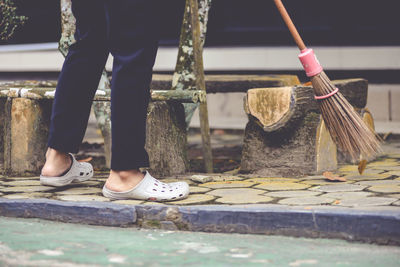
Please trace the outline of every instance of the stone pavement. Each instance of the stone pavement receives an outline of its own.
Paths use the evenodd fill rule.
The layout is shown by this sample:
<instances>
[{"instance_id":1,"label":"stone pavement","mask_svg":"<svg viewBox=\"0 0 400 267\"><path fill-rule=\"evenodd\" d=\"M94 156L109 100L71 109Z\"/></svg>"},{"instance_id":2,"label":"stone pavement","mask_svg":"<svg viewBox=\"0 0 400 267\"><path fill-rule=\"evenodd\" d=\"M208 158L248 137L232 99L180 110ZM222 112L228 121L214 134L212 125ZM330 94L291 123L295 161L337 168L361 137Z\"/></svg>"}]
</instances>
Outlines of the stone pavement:
<instances>
[{"instance_id":1,"label":"stone pavement","mask_svg":"<svg viewBox=\"0 0 400 267\"><path fill-rule=\"evenodd\" d=\"M240 173L236 170L215 174L193 173L160 179L166 182L185 180L190 184L190 194L187 199L165 203L136 200L126 200L112 201L102 196L101 189L107 176L107 172L97 172L93 179L79 184L72 184L59 189L40 185L38 177L8 177L0 176L0 215L15 217L32 217L63 221L105 225L134 225L153 228L219 232L262 233L285 234L299 236L324 236L387 243L400 244L400 147L398 141L384 146L385 154L375 161L369 163L363 174L359 174L356 165L341 165L335 174L346 179L346 182L332 181L321 175L298 177L262 177L255 175Z\"/></svg>"},{"instance_id":2,"label":"stone pavement","mask_svg":"<svg viewBox=\"0 0 400 267\"><path fill-rule=\"evenodd\" d=\"M363 174L359 175L356 165L341 165L336 174L348 180L344 182L331 181L321 175L292 178L293 177L261 177L256 175L242 174L232 171L220 174L190 174L160 179L165 182L171 182L179 180L186 180L190 185L190 194L187 199L171 202L165 204L136 200L111 201L118 204L173 205L236 204L277 204L299 206L312 206L316 205L350 207L354 208L375 206L382 207L400 207L400 154L387 154L376 161L369 163ZM66 201L110 201L102 196L101 189L107 176L107 172L97 172L92 180L79 184L73 184L60 188L56 188L40 185L38 177L1 177L0 184L0 194L2 198L13 199L45 198Z\"/></svg>"}]
</instances>

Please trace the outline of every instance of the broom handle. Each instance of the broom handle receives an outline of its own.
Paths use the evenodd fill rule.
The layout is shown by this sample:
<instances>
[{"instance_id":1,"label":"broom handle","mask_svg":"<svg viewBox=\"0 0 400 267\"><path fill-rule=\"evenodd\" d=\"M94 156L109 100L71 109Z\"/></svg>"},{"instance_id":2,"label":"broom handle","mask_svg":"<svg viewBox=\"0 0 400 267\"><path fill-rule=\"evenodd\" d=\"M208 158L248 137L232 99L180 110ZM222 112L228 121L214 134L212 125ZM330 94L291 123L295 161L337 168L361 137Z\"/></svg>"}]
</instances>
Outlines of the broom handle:
<instances>
[{"instance_id":1,"label":"broom handle","mask_svg":"<svg viewBox=\"0 0 400 267\"><path fill-rule=\"evenodd\" d=\"M292 36L298 47L301 51L307 48L302 39L295 26L288 13L281 0L274 0L276 6L287 26Z\"/></svg>"}]
</instances>

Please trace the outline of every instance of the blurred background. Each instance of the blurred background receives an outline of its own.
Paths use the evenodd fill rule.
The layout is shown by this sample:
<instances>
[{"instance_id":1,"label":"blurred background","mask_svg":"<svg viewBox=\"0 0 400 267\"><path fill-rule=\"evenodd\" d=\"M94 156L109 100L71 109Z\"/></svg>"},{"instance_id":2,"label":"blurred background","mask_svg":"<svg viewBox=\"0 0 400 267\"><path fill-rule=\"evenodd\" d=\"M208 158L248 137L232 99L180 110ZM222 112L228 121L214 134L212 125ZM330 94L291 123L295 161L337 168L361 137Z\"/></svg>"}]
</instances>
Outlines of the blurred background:
<instances>
[{"instance_id":1,"label":"blurred background","mask_svg":"<svg viewBox=\"0 0 400 267\"><path fill-rule=\"evenodd\" d=\"M334 1L322 0L287 0L285 3L306 43L314 49L330 78L335 79L362 77L370 82L368 106L374 115L378 132L400 134L400 18L397 7L398 1L392 0L371 1L367 0L338 0ZM298 52L274 5L272 0L213 0L209 18L208 30L204 52L205 73L278 74L296 74L302 82L307 80L297 59ZM61 30L59 0L15 0L18 14L29 17L25 24L19 28L10 40L0 42L0 80L35 79L57 79L64 58L56 49ZM165 11L160 24L162 36L154 71L158 73L172 73L175 67L184 0L170 0L163 7ZM238 105L242 106L243 93L209 94L210 127L214 129L244 129L247 119L242 109L237 109ZM199 126L196 114L190 126L194 128ZM111 71L112 61L111 55L107 64L107 70Z\"/></svg>"}]
</instances>

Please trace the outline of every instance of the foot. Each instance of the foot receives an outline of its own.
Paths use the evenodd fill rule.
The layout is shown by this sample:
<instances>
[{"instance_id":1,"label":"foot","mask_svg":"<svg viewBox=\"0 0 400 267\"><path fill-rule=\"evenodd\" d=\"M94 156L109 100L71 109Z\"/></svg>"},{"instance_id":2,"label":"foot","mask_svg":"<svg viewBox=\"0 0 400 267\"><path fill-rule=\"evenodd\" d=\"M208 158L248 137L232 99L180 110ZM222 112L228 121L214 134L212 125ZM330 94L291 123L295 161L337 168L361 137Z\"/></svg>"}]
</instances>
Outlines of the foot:
<instances>
[{"instance_id":1,"label":"foot","mask_svg":"<svg viewBox=\"0 0 400 267\"><path fill-rule=\"evenodd\" d=\"M104 196L114 200L133 199L141 200L160 201L169 201L182 199L187 197L189 193L189 185L185 182L164 183L154 178L147 171L144 175L136 170L134 171L124 171L123 175L127 175L122 178L120 172L111 173L106 183L103 188L103 194Z\"/></svg>"},{"instance_id":2,"label":"foot","mask_svg":"<svg viewBox=\"0 0 400 267\"><path fill-rule=\"evenodd\" d=\"M69 170L72 164L72 160L69 154L50 148L49 147L46 153L46 161L42 169L41 174L42 175L48 177L56 177L60 176L66 172L68 170Z\"/></svg>"},{"instance_id":3,"label":"foot","mask_svg":"<svg viewBox=\"0 0 400 267\"><path fill-rule=\"evenodd\" d=\"M82 162L78 162L72 154L67 154L57 151L53 149L49 149L46 154L46 161L45 165L42 170L40 177L40 181L42 185L55 186L55 187L64 186L69 184L73 182L81 182L85 181L89 179L93 176L93 168L90 163Z\"/></svg>"},{"instance_id":4,"label":"foot","mask_svg":"<svg viewBox=\"0 0 400 267\"><path fill-rule=\"evenodd\" d=\"M122 192L127 191L133 188L137 185L142 181L144 177L143 173L136 169L119 171L112 170L111 169L110 174L105 184L106 188L112 191L118 192Z\"/></svg>"}]
</instances>

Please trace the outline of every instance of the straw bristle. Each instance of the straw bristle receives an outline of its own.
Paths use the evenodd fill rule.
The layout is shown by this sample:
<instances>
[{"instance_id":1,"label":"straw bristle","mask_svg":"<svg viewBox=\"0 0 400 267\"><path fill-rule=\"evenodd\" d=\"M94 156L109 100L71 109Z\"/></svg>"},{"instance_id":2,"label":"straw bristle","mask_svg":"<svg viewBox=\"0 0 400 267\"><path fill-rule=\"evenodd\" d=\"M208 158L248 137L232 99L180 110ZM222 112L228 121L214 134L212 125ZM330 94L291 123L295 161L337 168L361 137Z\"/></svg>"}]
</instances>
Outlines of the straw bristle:
<instances>
[{"instance_id":1,"label":"straw bristle","mask_svg":"<svg viewBox=\"0 0 400 267\"><path fill-rule=\"evenodd\" d=\"M354 162L362 158L368 160L375 158L381 151L379 139L364 122L361 117L339 91L338 93L326 99L318 100L323 118L332 138L341 151L349 155ZM326 95L336 89L336 88L324 72L321 73L311 78L312 85L317 96Z\"/></svg>"}]
</instances>

